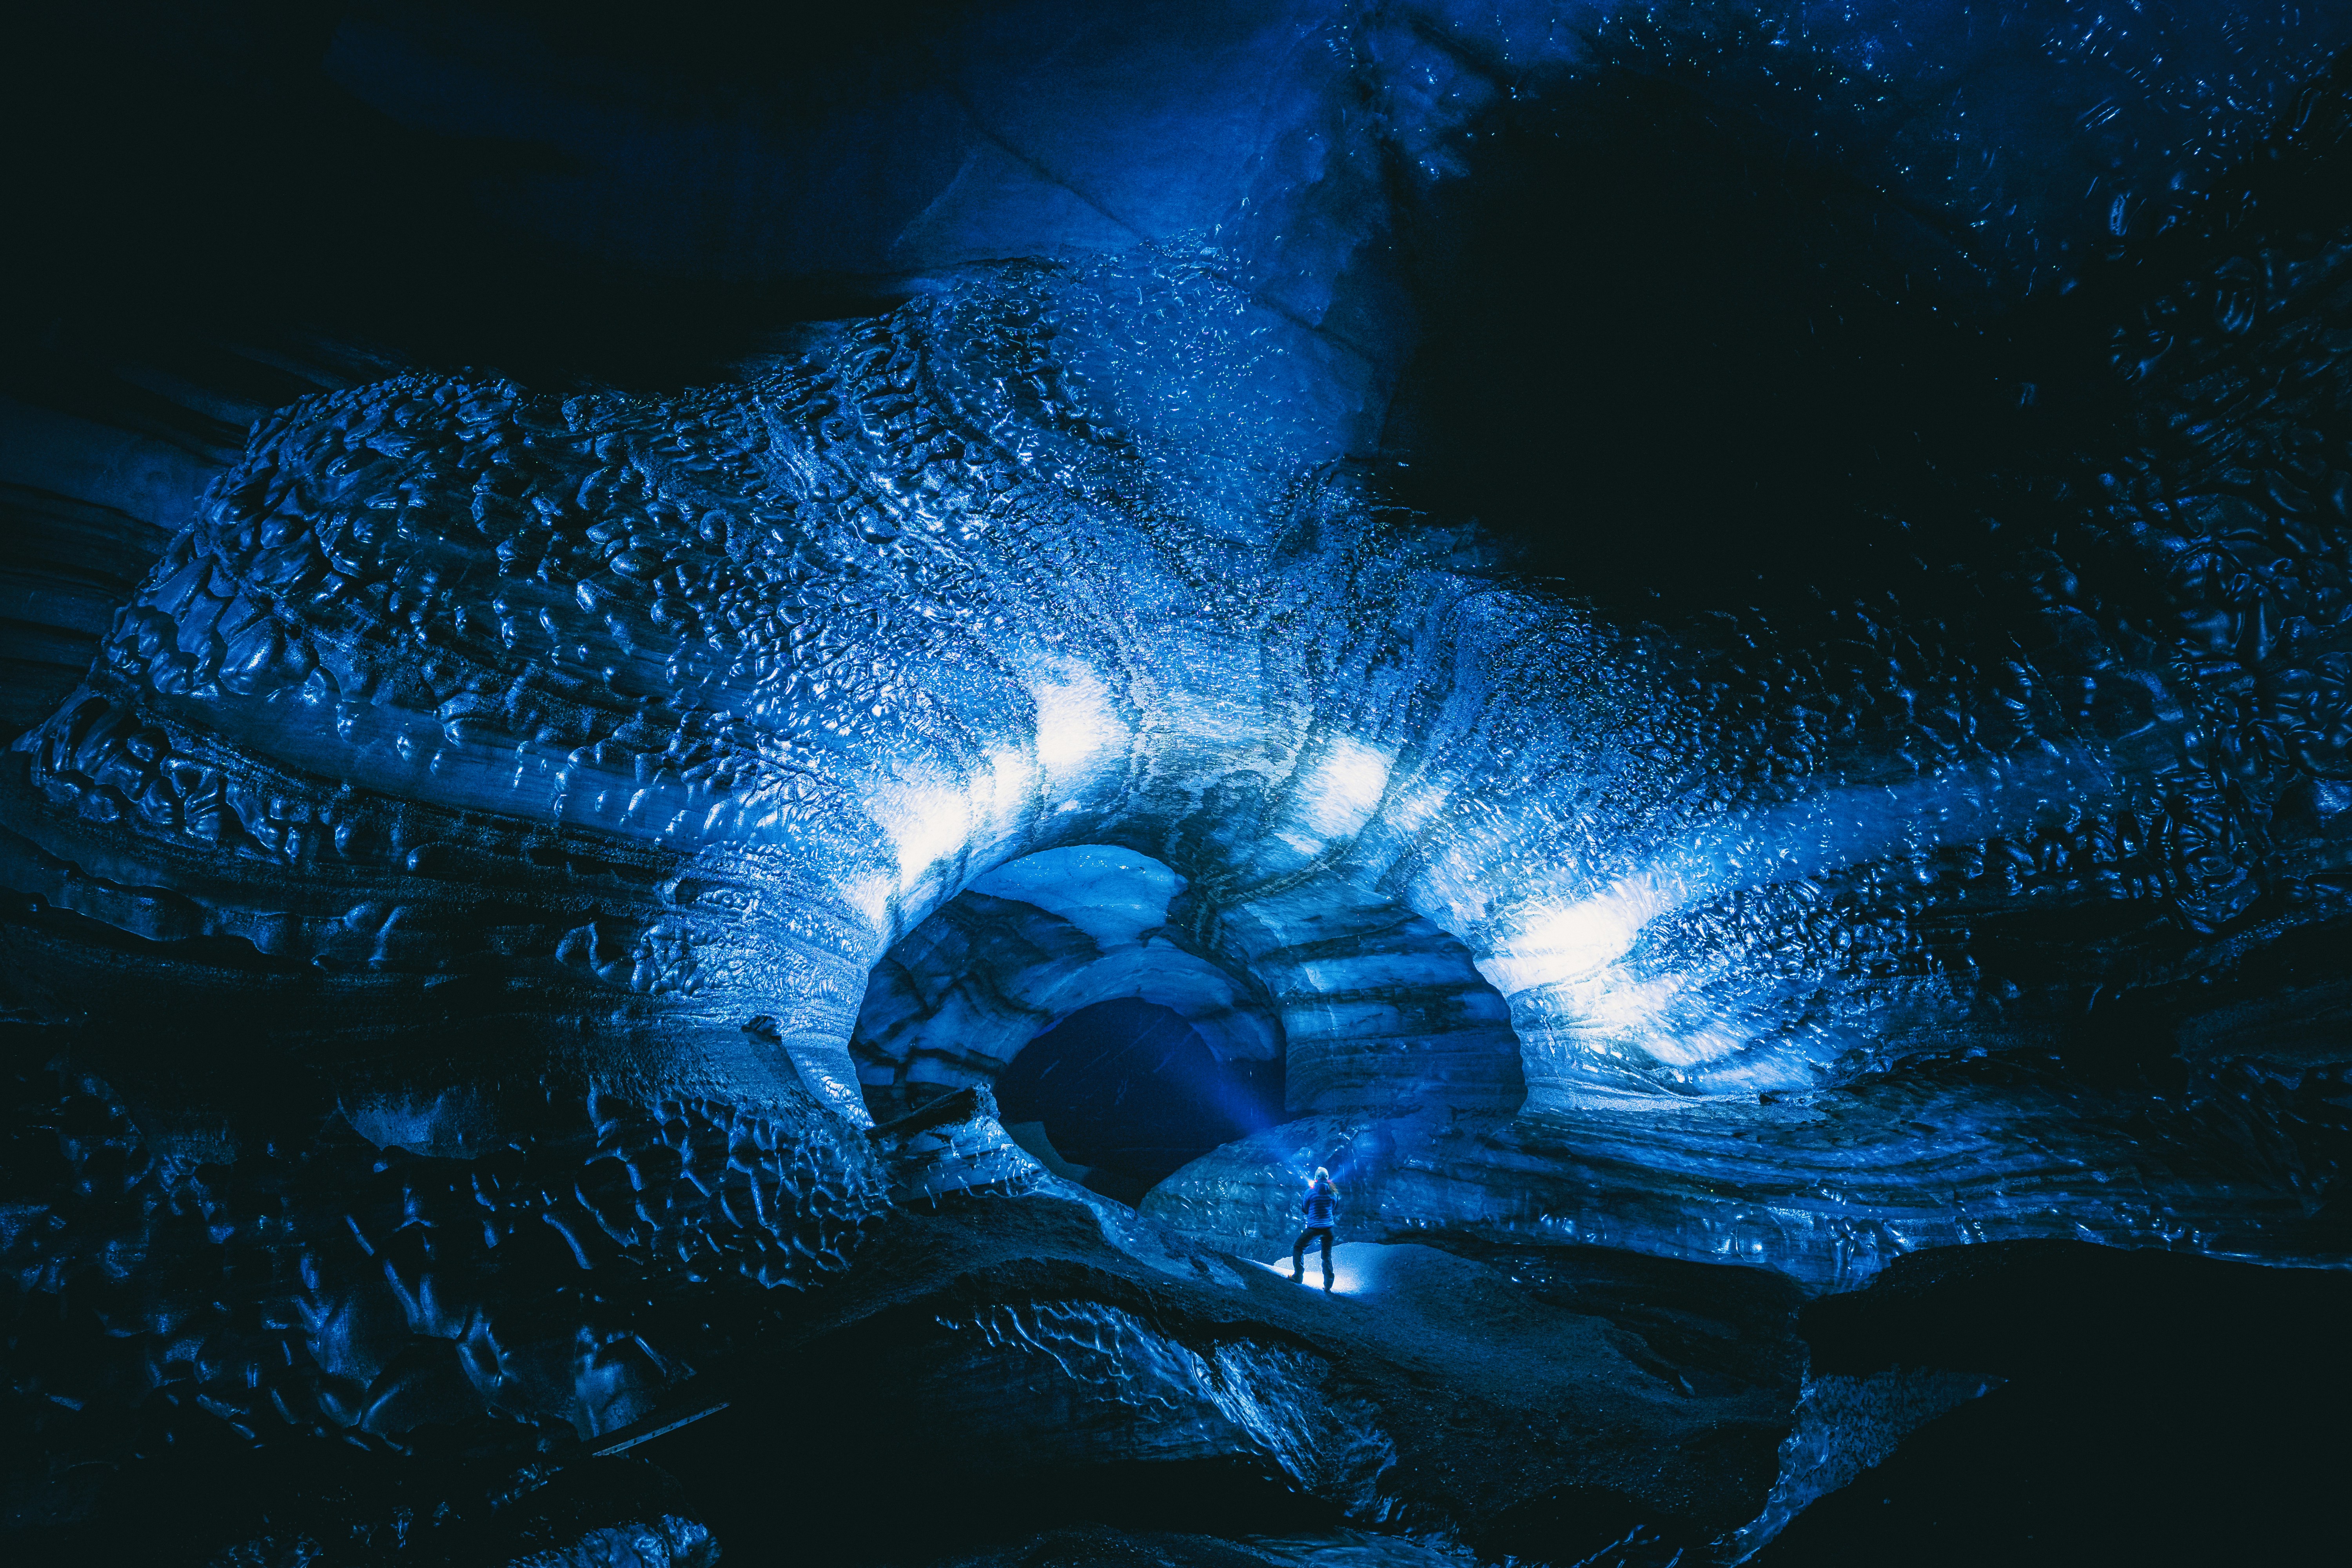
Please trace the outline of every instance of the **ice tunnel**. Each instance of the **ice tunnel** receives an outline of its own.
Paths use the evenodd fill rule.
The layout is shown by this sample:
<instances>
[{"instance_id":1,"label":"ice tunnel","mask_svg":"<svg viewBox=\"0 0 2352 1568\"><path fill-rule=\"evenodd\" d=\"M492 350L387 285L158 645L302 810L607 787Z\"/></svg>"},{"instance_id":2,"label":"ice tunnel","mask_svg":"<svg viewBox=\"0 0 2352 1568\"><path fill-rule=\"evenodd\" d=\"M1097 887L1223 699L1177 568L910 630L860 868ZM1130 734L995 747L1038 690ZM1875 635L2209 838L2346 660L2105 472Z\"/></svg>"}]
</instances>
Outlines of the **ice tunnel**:
<instances>
[{"instance_id":1,"label":"ice tunnel","mask_svg":"<svg viewBox=\"0 0 2352 1568\"><path fill-rule=\"evenodd\" d=\"M11 1561L363 1564L1672 1563L2325 1559L2352 1275L2352 13L2249 0L2146 5L1453 4L681 5L377 0L342 7L58 7L14 63L8 207L26 239L0 394L0 1025L9 1083L0 1149L0 1450ZM1332 1294L1304 1226L1315 1171L1336 1181Z\"/></svg>"},{"instance_id":2,"label":"ice tunnel","mask_svg":"<svg viewBox=\"0 0 2352 1568\"><path fill-rule=\"evenodd\" d=\"M1465 948L1400 904L1365 895L1331 875L1278 878L1271 887L1211 872L1194 882L1145 854L1084 844L1038 852L988 872L897 942L873 971L850 1045L868 1110L887 1121L960 1088L988 1084L1004 1102L1003 1076L1027 1050L1076 1024L1106 1036L1087 1052L1108 1067L1126 1047L1111 1043L1122 1031L1173 1030L1162 1050L1180 1052L1190 1066L1161 1084L1147 1074L1136 1095L1209 1100L1225 1136L1190 1141L1186 1159L1150 1163L1154 1182L1218 1146L1297 1116L1339 1113L1387 1117L1431 1109L1512 1112L1525 1094L1507 1002L1482 978ZM1088 1137L1081 1097L1061 1114L1080 1138ZM1022 1103L1042 1101L1029 1065L1020 1076ZM1058 1068L1067 1087L1085 1068L1076 1059ZM1101 1014L1123 998L1150 1011ZM1074 1034L1051 1054L1078 1049ZM1009 1100L1003 1121L1021 1121Z\"/></svg>"}]
</instances>

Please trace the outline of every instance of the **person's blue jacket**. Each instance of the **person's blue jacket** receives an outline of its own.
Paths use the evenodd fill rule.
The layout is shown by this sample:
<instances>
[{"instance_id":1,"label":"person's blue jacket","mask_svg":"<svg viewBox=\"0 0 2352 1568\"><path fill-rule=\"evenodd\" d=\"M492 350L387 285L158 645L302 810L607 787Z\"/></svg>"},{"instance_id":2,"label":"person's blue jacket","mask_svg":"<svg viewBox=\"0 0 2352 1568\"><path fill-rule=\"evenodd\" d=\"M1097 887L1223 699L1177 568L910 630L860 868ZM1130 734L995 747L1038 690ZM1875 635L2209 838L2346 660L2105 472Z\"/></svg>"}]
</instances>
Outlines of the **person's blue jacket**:
<instances>
[{"instance_id":1,"label":"person's blue jacket","mask_svg":"<svg viewBox=\"0 0 2352 1568\"><path fill-rule=\"evenodd\" d=\"M1336 1188L1328 1179L1315 1183L1302 1205L1306 1217L1306 1229L1329 1228L1334 1225L1338 1200Z\"/></svg>"}]
</instances>

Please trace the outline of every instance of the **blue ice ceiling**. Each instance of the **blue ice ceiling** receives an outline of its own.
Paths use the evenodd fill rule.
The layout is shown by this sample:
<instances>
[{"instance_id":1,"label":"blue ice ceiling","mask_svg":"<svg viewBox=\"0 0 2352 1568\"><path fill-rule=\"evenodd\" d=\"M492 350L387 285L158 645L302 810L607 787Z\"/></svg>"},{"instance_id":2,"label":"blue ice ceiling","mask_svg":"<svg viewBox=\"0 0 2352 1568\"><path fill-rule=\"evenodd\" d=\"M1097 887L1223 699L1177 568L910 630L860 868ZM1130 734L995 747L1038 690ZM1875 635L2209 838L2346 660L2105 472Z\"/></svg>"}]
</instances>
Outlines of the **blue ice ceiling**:
<instances>
[{"instance_id":1,"label":"blue ice ceiling","mask_svg":"<svg viewBox=\"0 0 2352 1568\"><path fill-rule=\"evenodd\" d=\"M0 456L79 587L41 563L7 579L23 721L0 790L13 1019L71 1033L72 1113L137 1147L131 1177L194 1212L268 1212L281 1159L354 1193L432 1158L415 1212L479 1194L478 1314L409 1294L373 1309L432 1340L431 1419L530 1411L593 1438L643 1419L720 1351L598 1321L575 1362L499 1340L492 1321L577 1324L490 1255L510 1240L686 1294L715 1279L801 1290L855 1266L858 1235L920 1198L1048 1181L986 1094L1034 1039L1108 1002L1166 1008L1221 1066L1281 1069L1278 1115L1191 1161L1101 1226L1153 1269L1213 1279L1195 1243L1266 1257L1287 1243L1301 1174L1339 1170L1362 1240L1451 1227L1496 1246L1592 1242L1845 1287L1925 1247L2050 1237L2339 1266L2352 899L2352 432L2346 404L2345 12L2326 5L989 5L796 39L692 6L645 47L604 10L358 4L320 47L337 111L415 201L348 230L351 272L305 262L310 361L199 395L192 371L32 407ZM394 1248L352 1217L298 1288L320 1371L299 1421L391 1438L428 1418L382 1394L408 1374L321 1301L373 1300ZM158 437L150 401L201 401L214 440ZM130 1256L108 1208L58 1255ZM159 1046L156 1017L190 1018L203 1048ZM257 1370L233 1418L264 1420Z\"/></svg>"}]
</instances>

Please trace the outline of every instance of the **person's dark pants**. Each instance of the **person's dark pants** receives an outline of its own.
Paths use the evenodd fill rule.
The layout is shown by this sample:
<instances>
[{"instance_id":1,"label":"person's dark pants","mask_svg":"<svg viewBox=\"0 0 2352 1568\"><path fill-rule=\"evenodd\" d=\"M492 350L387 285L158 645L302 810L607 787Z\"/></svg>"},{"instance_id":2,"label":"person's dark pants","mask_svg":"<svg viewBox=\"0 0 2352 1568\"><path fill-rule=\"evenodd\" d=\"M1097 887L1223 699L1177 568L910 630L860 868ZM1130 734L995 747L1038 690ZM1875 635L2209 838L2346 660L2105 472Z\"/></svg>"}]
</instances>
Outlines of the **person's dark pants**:
<instances>
[{"instance_id":1,"label":"person's dark pants","mask_svg":"<svg viewBox=\"0 0 2352 1568\"><path fill-rule=\"evenodd\" d=\"M1334 1229L1328 1226L1305 1229L1298 1237L1294 1247L1294 1281L1303 1281L1306 1248L1310 1239L1320 1238L1322 1270L1326 1289L1331 1288L1334 1279L1332 1258Z\"/></svg>"}]
</instances>

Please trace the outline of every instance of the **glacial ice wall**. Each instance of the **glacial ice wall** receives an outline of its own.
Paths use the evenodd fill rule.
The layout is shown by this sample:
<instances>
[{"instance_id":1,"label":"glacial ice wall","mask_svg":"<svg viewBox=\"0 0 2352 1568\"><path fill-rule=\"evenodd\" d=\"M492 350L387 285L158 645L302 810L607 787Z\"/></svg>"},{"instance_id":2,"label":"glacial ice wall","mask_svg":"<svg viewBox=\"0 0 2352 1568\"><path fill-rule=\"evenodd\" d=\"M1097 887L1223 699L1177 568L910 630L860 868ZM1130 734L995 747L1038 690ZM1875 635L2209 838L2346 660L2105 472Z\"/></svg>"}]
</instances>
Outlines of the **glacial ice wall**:
<instances>
[{"instance_id":1,"label":"glacial ice wall","mask_svg":"<svg viewBox=\"0 0 2352 1568\"><path fill-rule=\"evenodd\" d=\"M1276 878L1270 891L1246 885L1196 890L1158 861L1129 850L1077 845L1028 856L987 874L897 942L875 970L853 1041L868 1104L911 1108L910 1093L992 1080L1027 1044L1084 1007L1126 996L1165 1006L1191 1024L1217 1058L1283 1062L1286 1103L1293 1111L1391 1113L1409 1105L1510 1111L1524 1100L1518 1047L1505 1005L1460 943L1397 902L1363 894L1337 877Z\"/></svg>"},{"instance_id":2,"label":"glacial ice wall","mask_svg":"<svg viewBox=\"0 0 2352 1568\"><path fill-rule=\"evenodd\" d=\"M1268 316L1201 254L1147 250L1117 261L993 268L880 318L814 332L803 354L742 381L664 401L413 376L296 405L265 427L117 621L87 687L25 740L15 878L50 908L160 943L230 941L278 973L253 1037L332 1037L490 998L509 1022L454 1076L565 1070L656 1092L804 1085L843 1116L866 1117L847 1043L875 964L968 886L1059 846L1124 845L1184 879L1199 941L1282 1015L1299 1110L1476 1109L1557 1116L1823 1091L1901 1066L2052 1045L2096 978L2018 992L1965 921L2048 904L2146 902L2217 926L2261 895L2253 795L2216 776L2180 669L2147 634L2054 608L2074 677L1948 642L1895 606L1828 612L1832 640L1792 648L1764 625L1721 640L1610 620L1495 569L1470 537L1383 504L1372 479L1315 450L1287 397L1298 369L1254 331ZM1340 1006L1433 982L1507 1006L1516 1070L1453 1100L1423 1037L1318 1088L1329 1049L1381 1031ZM2064 1116L2063 1163L2097 1168L2133 1145L2123 1120ZM2343 745L2326 719L2297 731L2317 800ZM1422 921L1420 951L1312 943ZM2305 898L2328 905L2334 837L2307 839ZM2149 555L2169 565L2175 535L2142 531ZM2025 1223L2072 1228L2063 1202ZM1891 1117L1864 1136L1905 1142Z\"/></svg>"},{"instance_id":3,"label":"glacial ice wall","mask_svg":"<svg viewBox=\"0 0 2352 1568\"><path fill-rule=\"evenodd\" d=\"M294 98L312 158L229 158L185 244L95 231L251 300L302 280L304 309L407 350L217 348L47 327L0 445L0 504L30 542L1 564L0 876L11 1431L35 1504L79 1529L131 1456L226 1443L335 1511L350 1476L472 1530L594 1447L683 1418L813 1419L796 1474L899 1447L898 1398L937 1408L937 1460L1244 1459L1368 1519L1542 1511L1559 1474L1612 1476L1706 1540L1755 1515L1796 1387L1790 1283L1847 1288L1920 1247L2053 1237L2341 1268L2352 1061L2352 224L2342 205L2348 16L2325 6L1429 5L924 9L920 37L862 21L833 53L778 30L634 49L600 16L359 7L318 47L365 134ZM1736 1332L1643 1297L1644 1352L1591 1317L1573 1388L1497 1375L1565 1421L1491 1494L1456 1490L1453 1453L1486 1405L1440 1426L1232 1258L1282 1253L1310 1168L1338 1171L1352 1241L1442 1240L1504 1261L1469 1271L1401 1247L1433 1311L1533 1334L1521 1275L1710 1260L1701 1292L1768 1296ZM988 1086L1040 1031L1113 996L1169 1005L1221 1057L1283 1065L1284 1121L1197 1159L1129 1209L1055 1182L998 1122ZM597 1517L693 1561L710 1537L651 1489ZM269 73L205 68L196 95L268 108ZM1866 1430L1799 1435L1790 1461L1879 1451ZM436 1444L496 1452L451 1482ZM1587 1442L1602 1405L1649 1424Z\"/></svg>"},{"instance_id":4,"label":"glacial ice wall","mask_svg":"<svg viewBox=\"0 0 2352 1568\"><path fill-rule=\"evenodd\" d=\"M2038 816L2106 805L2129 786L2130 752L2164 747L2160 713L2101 747L2019 699L1939 768L1906 764L1886 711L1916 699L1867 654L1833 674L1843 780L1780 760L1810 726L1800 691L1676 690L1675 650L1496 578L1446 564L1336 470L1289 467L1244 416L1226 452L1169 437L1141 393L1181 405L1194 392L1155 360L1183 355L1203 381L1240 357L1218 342L1251 309L1181 258L1156 267L1008 276L846 331L836 354L667 406L408 380L300 407L265 433L120 619L89 689L21 743L35 785L89 835L171 853L233 846L236 868L282 895L310 865L481 898L465 845L385 822L392 802L524 835L559 826L646 847L660 915L515 932L469 967L581 973L621 994L715 1026L764 1016L820 1092L844 1097L846 1010L882 949L982 871L1055 843L1136 843L1202 883L1337 880L1386 892L1457 938L1510 1005L1535 1104L1570 1105L1580 1092L1809 1089L1864 1045L1883 1054L1987 1005L1935 962L1864 963L1846 1003L1801 1007L1855 922L1797 943L1780 974L1727 960L1848 879L1862 903L1890 880L1983 879L1948 853L2031 836ZM271 958L391 966L417 918L396 900L324 909L184 910L153 900L149 935L241 935ZM1648 961L1636 945L1712 907L1682 963ZM1129 289L1157 319L1148 354L1117 338ZM58 873L54 902L103 909L121 889Z\"/></svg>"},{"instance_id":5,"label":"glacial ice wall","mask_svg":"<svg viewBox=\"0 0 2352 1568\"><path fill-rule=\"evenodd\" d=\"M2320 13L2232 14L2225 54L2197 7L2114 22L1904 9L1707 25L1673 11L1286 13L1147 72L1171 102L1220 103L1250 129L1167 181L1168 118L1099 126L1081 91L1003 131L1050 63L956 66L971 125L936 185L879 184L870 234L778 220L777 244L847 233L839 266L919 273L895 310L794 331L725 380L667 394L410 372L271 413L100 639L96 668L12 749L0 798L13 1021L58 1030L83 1112L130 1131L26 1199L5 1245L26 1291L102 1306L148 1366L89 1360L61 1396L184 1380L226 1413L396 1438L413 1412L526 1409L593 1431L636 1412L704 1353L694 1333L651 1350L485 1261L516 1236L635 1281L798 1283L890 1183L837 1124L914 1108L908 1084L977 1085L1055 1017L1108 994L1178 1002L1231 1055L1283 1053L1292 1120L1180 1172L1145 1206L1225 1246L1278 1251L1303 1169L1339 1169L1358 1236L1445 1227L1770 1265L1813 1282L1853 1282L1916 1247L2042 1235L2338 1264L2352 788L2343 220L2260 174L2340 155L2342 91L2313 77L2336 38ZM1795 145L1892 213L1923 301L1976 316L2081 297L2119 415L1983 491L1982 536L1916 538L1918 570L1864 596L1645 617L1517 572L1507 535L1404 504L1378 416L1411 362L1414 297L1444 258L1394 259L1522 137L1572 128L1595 83L1632 74ZM463 1163L491 1184L482 1254L428 1270L462 1311L376 1262L375 1218L436 1228L443 1176L394 1195L401 1150ZM964 1125L898 1159L902 1198L1035 1173L999 1136ZM277 1158L350 1198L307 1219L355 1236L311 1259L260 1243ZM264 1272L273 1326L182 1324L176 1280ZM648 1122L631 1197L565 1182L605 1152L599 1105ZM1580 538L1640 531L1557 473L1559 525ZM602 221L575 189L535 209L553 232ZM1149 888L1094 889L1095 854L1131 857ZM152 521L160 480L104 492ZM365 77L364 26L338 45L339 70ZM509 1203L500 1167L553 1174Z\"/></svg>"}]
</instances>

